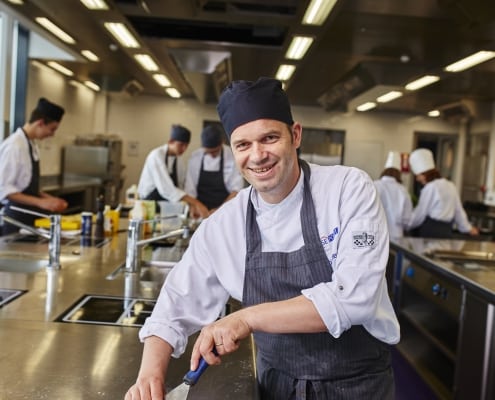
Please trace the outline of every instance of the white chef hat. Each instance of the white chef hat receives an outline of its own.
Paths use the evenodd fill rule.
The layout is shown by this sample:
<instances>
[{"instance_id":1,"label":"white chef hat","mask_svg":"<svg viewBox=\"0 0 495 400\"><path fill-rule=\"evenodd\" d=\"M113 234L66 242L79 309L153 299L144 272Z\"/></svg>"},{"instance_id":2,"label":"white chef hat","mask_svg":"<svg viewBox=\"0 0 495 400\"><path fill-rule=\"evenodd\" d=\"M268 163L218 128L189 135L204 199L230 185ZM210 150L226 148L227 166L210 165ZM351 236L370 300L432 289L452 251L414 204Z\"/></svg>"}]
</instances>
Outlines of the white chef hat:
<instances>
[{"instance_id":1,"label":"white chef hat","mask_svg":"<svg viewBox=\"0 0 495 400\"><path fill-rule=\"evenodd\" d=\"M399 153L395 151L390 151L388 154L386 162L384 167L385 169L390 168L394 168L400 171L401 169L401 158Z\"/></svg>"},{"instance_id":2,"label":"white chef hat","mask_svg":"<svg viewBox=\"0 0 495 400\"><path fill-rule=\"evenodd\" d=\"M409 158L409 162L412 172L416 175L421 174L427 171L431 170L435 168L435 164L433 154L429 149L424 148L420 148L415 150L411 153Z\"/></svg>"}]
</instances>

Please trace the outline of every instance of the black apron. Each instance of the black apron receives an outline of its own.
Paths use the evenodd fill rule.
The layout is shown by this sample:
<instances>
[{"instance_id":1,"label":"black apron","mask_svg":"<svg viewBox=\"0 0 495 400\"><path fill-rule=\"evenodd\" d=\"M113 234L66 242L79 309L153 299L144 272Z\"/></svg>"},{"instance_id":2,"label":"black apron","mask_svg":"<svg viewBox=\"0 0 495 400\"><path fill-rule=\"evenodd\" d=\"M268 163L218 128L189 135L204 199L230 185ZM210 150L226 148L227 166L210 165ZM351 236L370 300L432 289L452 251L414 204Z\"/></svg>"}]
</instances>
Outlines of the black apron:
<instances>
[{"instance_id":1,"label":"black apron","mask_svg":"<svg viewBox=\"0 0 495 400\"><path fill-rule=\"evenodd\" d=\"M418 227L412 231L412 236L430 238L436 238L449 239L453 238L452 223L448 222L441 221L427 217L423 223Z\"/></svg>"},{"instance_id":2,"label":"black apron","mask_svg":"<svg viewBox=\"0 0 495 400\"><path fill-rule=\"evenodd\" d=\"M394 399L394 383L390 360L390 347L372 336L361 326L353 326L337 339L327 333L295 334L273 334L258 332L254 334L257 351L257 373L261 399L266 400L295 400L334 399L345 400L374 399L379 400ZM243 299L244 306L283 300L301 295L301 290L323 282L331 281L333 270L321 244L317 229L316 216L309 185L310 171L308 164L300 160L304 175L304 196L301 211L301 221L304 244L300 249L289 253L261 251L261 236L256 220L256 213L250 200L248 204L246 227L246 243L247 247Z\"/></svg>"},{"instance_id":3,"label":"black apron","mask_svg":"<svg viewBox=\"0 0 495 400\"><path fill-rule=\"evenodd\" d=\"M30 141L24 131L29 147L29 152L31 163L31 180L28 185L21 193L33 196L39 197L40 189L40 171L39 160L34 160L33 149ZM28 225L34 226L34 222L37 217L32 215L17 211L11 209L11 206L16 206L25 209L27 209L43 213L46 213L46 210L42 210L38 208L19 203L8 201L5 207L4 214L18 221ZM20 230L17 226L4 222L2 229L2 235L18 232Z\"/></svg>"},{"instance_id":4,"label":"black apron","mask_svg":"<svg viewBox=\"0 0 495 400\"><path fill-rule=\"evenodd\" d=\"M205 171L203 166L204 160L204 156L203 154L197 188L198 198L209 210L217 208L225 201L229 194L224 182L223 170L224 156L223 148L221 154L220 167L219 171Z\"/></svg>"},{"instance_id":5,"label":"black apron","mask_svg":"<svg viewBox=\"0 0 495 400\"><path fill-rule=\"evenodd\" d=\"M163 198L157 189L156 187L151 193L144 197L144 200L152 200L156 201L156 205L155 208L156 212L160 212L160 208L158 202L159 201L168 201L167 199ZM178 186L177 167L177 156L176 156L173 163L172 172L168 174L171 178L173 182L176 187ZM167 151L164 162L165 162L165 167L168 172L168 151Z\"/></svg>"}]
</instances>

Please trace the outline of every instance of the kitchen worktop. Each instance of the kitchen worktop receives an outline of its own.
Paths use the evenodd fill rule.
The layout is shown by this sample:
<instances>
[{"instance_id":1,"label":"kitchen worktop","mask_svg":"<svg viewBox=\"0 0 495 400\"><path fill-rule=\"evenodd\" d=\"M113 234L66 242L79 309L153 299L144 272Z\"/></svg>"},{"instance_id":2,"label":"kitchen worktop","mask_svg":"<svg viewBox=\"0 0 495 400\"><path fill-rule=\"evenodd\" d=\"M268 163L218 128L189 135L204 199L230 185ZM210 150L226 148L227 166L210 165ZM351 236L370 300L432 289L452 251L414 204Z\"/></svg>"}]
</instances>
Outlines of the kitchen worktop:
<instances>
[{"instance_id":1,"label":"kitchen worktop","mask_svg":"<svg viewBox=\"0 0 495 400\"><path fill-rule=\"evenodd\" d=\"M71 244L62 244L61 270L43 268L35 273L0 272L0 289L15 289L26 292L0 307L0 399L65 399L122 399L129 386L135 381L141 360L142 345L138 339L138 328L130 326L116 326L60 322L55 321L85 295L120 296L126 295L132 298L155 299L160 289L159 285L144 284L137 274L114 273L125 261L126 232L111 237L102 247L82 247L77 240ZM256 388L252 353L253 345L250 340L245 340L237 352L223 358L222 365L208 369L197 385L191 388L188 399L235 398L239 400L256 398ZM0 237L0 253L35 254L47 254L47 244L13 243L10 236ZM194 342L192 337L185 354L179 359L172 360L166 385L167 391L177 386L188 369L190 353Z\"/></svg>"},{"instance_id":2,"label":"kitchen worktop","mask_svg":"<svg viewBox=\"0 0 495 400\"><path fill-rule=\"evenodd\" d=\"M452 240L421 238L405 237L391 241L391 249L396 250L403 251L409 258L421 261L423 265L427 266L444 276L451 278L463 285L468 289L482 297L491 303L495 303L495 260L488 263L464 262L455 262L439 259L433 256L435 252L467 252L495 254L495 242L463 240Z\"/></svg>"}]
</instances>

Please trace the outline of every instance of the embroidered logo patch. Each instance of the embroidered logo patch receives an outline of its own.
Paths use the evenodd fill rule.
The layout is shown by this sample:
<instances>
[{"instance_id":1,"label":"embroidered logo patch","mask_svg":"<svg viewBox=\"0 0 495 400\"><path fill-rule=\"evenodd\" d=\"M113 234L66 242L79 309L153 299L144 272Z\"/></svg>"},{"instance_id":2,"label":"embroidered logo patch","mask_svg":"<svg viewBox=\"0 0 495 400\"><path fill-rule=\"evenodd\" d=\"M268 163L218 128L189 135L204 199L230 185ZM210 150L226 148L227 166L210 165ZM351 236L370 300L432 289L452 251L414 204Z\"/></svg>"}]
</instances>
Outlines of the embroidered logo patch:
<instances>
[{"instance_id":1,"label":"embroidered logo patch","mask_svg":"<svg viewBox=\"0 0 495 400\"><path fill-rule=\"evenodd\" d=\"M353 232L352 238L353 244L353 248L358 249L358 248L375 247L376 243L376 236L374 232Z\"/></svg>"}]
</instances>

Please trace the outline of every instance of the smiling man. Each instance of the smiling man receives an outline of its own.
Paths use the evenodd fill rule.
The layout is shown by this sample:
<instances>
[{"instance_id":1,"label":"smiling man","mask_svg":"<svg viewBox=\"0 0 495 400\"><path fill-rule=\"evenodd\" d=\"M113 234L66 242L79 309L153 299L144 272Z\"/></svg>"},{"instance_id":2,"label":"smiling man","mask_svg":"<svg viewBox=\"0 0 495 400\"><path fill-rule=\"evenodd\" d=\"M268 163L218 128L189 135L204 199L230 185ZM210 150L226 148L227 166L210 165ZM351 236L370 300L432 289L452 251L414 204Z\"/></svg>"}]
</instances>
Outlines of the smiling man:
<instances>
[{"instance_id":1,"label":"smiling man","mask_svg":"<svg viewBox=\"0 0 495 400\"><path fill-rule=\"evenodd\" d=\"M40 163L38 147L36 141L45 139L54 135L64 114L64 109L44 98L40 98L28 121L0 144L0 198L5 208L4 214L32 226L36 216L16 211L10 207L15 206L44 213L58 213L66 209L68 204L64 199L52 196L40 190ZM1 233L4 235L18 231L18 227L4 222Z\"/></svg>"},{"instance_id":2,"label":"smiling man","mask_svg":"<svg viewBox=\"0 0 495 400\"><path fill-rule=\"evenodd\" d=\"M136 384L127 392L126 399L162 399L164 383L170 356L178 357L183 353L190 334L201 329L191 355L191 368L196 369L201 355L209 364L219 364L222 356L238 349L240 341L253 334L257 351L257 376L262 400L319 399L394 399L394 385L389 346L400 341L399 325L387 293L385 270L388 257L388 239L387 222L372 181L366 173L354 168L339 166L320 166L298 159L297 150L301 144L302 126L293 120L287 96L277 80L261 77L258 81L234 81L223 91L217 109L230 142L237 167L250 184L200 225L182 259L169 274L151 316L140 331L140 337L145 343L141 367ZM243 309L216 320L229 296L242 301Z\"/></svg>"}]
</instances>

